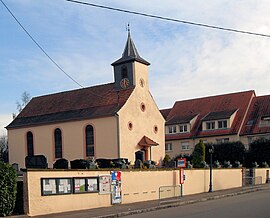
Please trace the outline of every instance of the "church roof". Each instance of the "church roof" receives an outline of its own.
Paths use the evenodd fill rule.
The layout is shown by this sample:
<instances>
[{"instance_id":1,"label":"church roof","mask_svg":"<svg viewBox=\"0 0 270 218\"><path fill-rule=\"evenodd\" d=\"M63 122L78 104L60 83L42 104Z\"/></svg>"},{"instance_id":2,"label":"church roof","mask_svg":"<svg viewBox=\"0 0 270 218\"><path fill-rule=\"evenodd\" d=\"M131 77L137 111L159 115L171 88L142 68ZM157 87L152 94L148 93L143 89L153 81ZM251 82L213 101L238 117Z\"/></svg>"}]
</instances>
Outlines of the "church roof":
<instances>
[{"instance_id":1,"label":"church roof","mask_svg":"<svg viewBox=\"0 0 270 218\"><path fill-rule=\"evenodd\" d=\"M114 88L114 83L107 84L85 88L53 94L33 98L22 111L7 127L7 129L29 126L45 124L75 120L89 119L114 115L125 103L133 91L134 87L128 89L117 91Z\"/></svg>"},{"instance_id":2,"label":"church roof","mask_svg":"<svg viewBox=\"0 0 270 218\"><path fill-rule=\"evenodd\" d=\"M133 61L137 61L144 64L149 65L151 64L145 60L142 58L141 58L139 54L131 37L130 32L128 33L128 37L124 51L121 58L116 61L112 63L113 66L129 62Z\"/></svg>"}]
</instances>

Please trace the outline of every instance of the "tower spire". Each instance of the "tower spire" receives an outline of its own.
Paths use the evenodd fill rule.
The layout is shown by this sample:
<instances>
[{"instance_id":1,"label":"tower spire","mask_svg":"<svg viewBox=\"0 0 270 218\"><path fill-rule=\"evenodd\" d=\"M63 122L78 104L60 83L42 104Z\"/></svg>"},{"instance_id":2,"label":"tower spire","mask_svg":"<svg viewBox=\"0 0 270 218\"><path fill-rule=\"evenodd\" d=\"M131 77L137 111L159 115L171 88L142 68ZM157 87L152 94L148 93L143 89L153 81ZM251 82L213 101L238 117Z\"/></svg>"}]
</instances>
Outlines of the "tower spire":
<instances>
[{"instance_id":1,"label":"tower spire","mask_svg":"<svg viewBox=\"0 0 270 218\"><path fill-rule=\"evenodd\" d=\"M124 50L122 54L122 57L116 61L112 63L113 66L128 62L135 61L137 61L144 64L149 65L151 64L142 58L140 56L133 41L131 37L130 31L130 27L129 22L126 29L128 33L128 36L127 41Z\"/></svg>"}]
</instances>

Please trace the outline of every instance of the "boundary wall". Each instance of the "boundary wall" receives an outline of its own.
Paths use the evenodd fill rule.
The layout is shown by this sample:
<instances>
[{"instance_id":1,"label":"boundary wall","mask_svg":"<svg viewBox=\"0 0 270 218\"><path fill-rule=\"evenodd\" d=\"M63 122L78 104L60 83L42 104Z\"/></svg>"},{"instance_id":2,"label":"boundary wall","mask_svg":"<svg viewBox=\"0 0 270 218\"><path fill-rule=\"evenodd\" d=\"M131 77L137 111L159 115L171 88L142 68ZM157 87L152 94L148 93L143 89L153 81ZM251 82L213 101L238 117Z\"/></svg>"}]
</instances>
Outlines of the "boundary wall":
<instances>
[{"instance_id":1,"label":"boundary wall","mask_svg":"<svg viewBox=\"0 0 270 218\"><path fill-rule=\"evenodd\" d=\"M48 169L42 170L28 169L23 171L24 177L24 210L27 215L32 216L72 211L79 210L83 210L101 207L107 207L112 205L111 194L101 194L98 192L92 192L73 194L49 195L43 197L41 189L44 188L41 181L45 178L72 178L97 177L101 175L107 175L112 172L108 170L106 171L102 170L98 171L88 170L54 170ZM163 186L172 186L179 185L179 170L177 169L169 170L161 169L156 170L121 170L121 178L122 204L153 200L159 200L159 188ZM190 170L185 170L185 181L183 185L183 194L187 195L206 192L209 190L209 169L192 169ZM241 187L242 183L242 169L213 169L213 191ZM263 173L263 169L262 172L257 170L257 174Z\"/></svg>"},{"instance_id":2,"label":"boundary wall","mask_svg":"<svg viewBox=\"0 0 270 218\"><path fill-rule=\"evenodd\" d=\"M262 177L262 184L264 184L268 181L270 181L270 177L269 179L270 173L270 168L255 168L255 177L260 177L258 176ZM268 170L268 174L267 172ZM268 179L267 177L268 175Z\"/></svg>"}]
</instances>

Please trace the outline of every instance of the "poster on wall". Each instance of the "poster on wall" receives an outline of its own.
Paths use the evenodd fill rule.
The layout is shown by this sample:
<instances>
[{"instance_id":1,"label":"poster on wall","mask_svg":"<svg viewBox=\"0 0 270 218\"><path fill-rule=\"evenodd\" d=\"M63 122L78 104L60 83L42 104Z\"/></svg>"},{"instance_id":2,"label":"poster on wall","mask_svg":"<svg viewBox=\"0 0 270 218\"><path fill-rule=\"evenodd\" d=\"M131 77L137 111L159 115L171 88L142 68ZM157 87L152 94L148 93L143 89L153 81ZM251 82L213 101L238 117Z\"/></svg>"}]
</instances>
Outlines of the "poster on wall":
<instances>
[{"instance_id":1,"label":"poster on wall","mask_svg":"<svg viewBox=\"0 0 270 218\"><path fill-rule=\"evenodd\" d=\"M88 186L87 191L91 192L95 192L98 191L98 180L95 176L95 178L87 178L87 184Z\"/></svg>"},{"instance_id":2,"label":"poster on wall","mask_svg":"<svg viewBox=\"0 0 270 218\"><path fill-rule=\"evenodd\" d=\"M99 194L110 194L111 192L111 175L100 175L99 178L99 188L100 186Z\"/></svg>"},{"instance_id":3,"label":"poster on wall","mask_svg":"<svg viewBox=\"0 0 270 218\"><path fill-rule=\"evenodd\" d=\"M86 188L85 179L79 179L81 178L77 179L78 178L74 179L74 192L77 193L85 192Z\"/></svg>"},{"instance_id":4,"label":"poster on wall","mask_svg":"<svg viewBox=\"0 0 270 218\"><path fill-rule=\"evenodd\" d=\"M52 195L57 193L56 188L56 180L54 179L42 179L42 187L43 185L42 189L43 187L42 191L42 195Z\"/></svg>"},{"instance_id":5,"label":"poster on wall","mask_svg":"<svg viewBox=\"0 0 270 218\"><path fill-rule=\"evenodd\" d=\"M71 194L72 192L72 179L70 178L41 178L41 192L42 196L51 195Z\"/></svg>"},{"instance_id":6,"label":"poster on wall","mask_svg":"<svg viewBox=\"0 0 270 218\"><path fill-rule=\"evenodd\" d=\"M64 179L59 179L58 190L59 190L59 194L64 194L71 193L72 191L71 179L67 179L63 178Z\"/></svg>"},{"instance_id":7,"label":"poster on wall","mask_svg":"<svg viewBox=\"0 0 270 218\"><path fill-rule=\"evenodd\" d=\"M112 204L118 204L122 203L122 198L121 181L121 172L119 171L112 171L111 174L111 190Z\"/></svg>"}]
</instances>

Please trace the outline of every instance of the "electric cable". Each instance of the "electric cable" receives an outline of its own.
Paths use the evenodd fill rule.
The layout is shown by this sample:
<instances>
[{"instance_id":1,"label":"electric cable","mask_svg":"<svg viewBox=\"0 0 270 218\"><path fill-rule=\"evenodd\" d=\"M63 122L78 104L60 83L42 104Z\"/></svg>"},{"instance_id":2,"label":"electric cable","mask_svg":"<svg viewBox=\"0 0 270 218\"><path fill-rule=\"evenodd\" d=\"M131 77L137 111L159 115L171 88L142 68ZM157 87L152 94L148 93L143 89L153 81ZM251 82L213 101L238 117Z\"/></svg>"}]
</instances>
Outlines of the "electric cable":
<instances>
[{"instance_id":1,"label":"electric cable","mask_svg":"<svg viewBox=\"0 0 270 218\"><path fill-rule=\"evenodd\" d=\"M60 65L56 63L52 57L50 57L50 56L39 44L31 35L24 27L21 23L15 16L3 1L4 0L0 0L1 2L10 14L15 20L23 30L35 44L50 60L54 65L68 77L79 86L82 88L83 88L83 86L73 78L66 72L64 70Z\"/></svg>"},{"instance_id":2,"label":"electric cable","mask_svg":"<svg viewBox=\"0 0 270 218\"><path fill-rule=\"evenodd\" d=\"M173 18L160 16L151 14L134 11L112 7L85 2L74 0L65 0L72 3L73 3L85 5L94 7L99 8L116 11L120 12L125 13L147 17L163 20L168 21L180 23L184 24L197 26L207 28L215 29L225 31L233 32L238 33L251 35L265 37L270 38L270 36L269 34L265 34L248 31L230 28L223 27L212 25L194 22L177 19Z\"/></svg>"}]
</instances>

